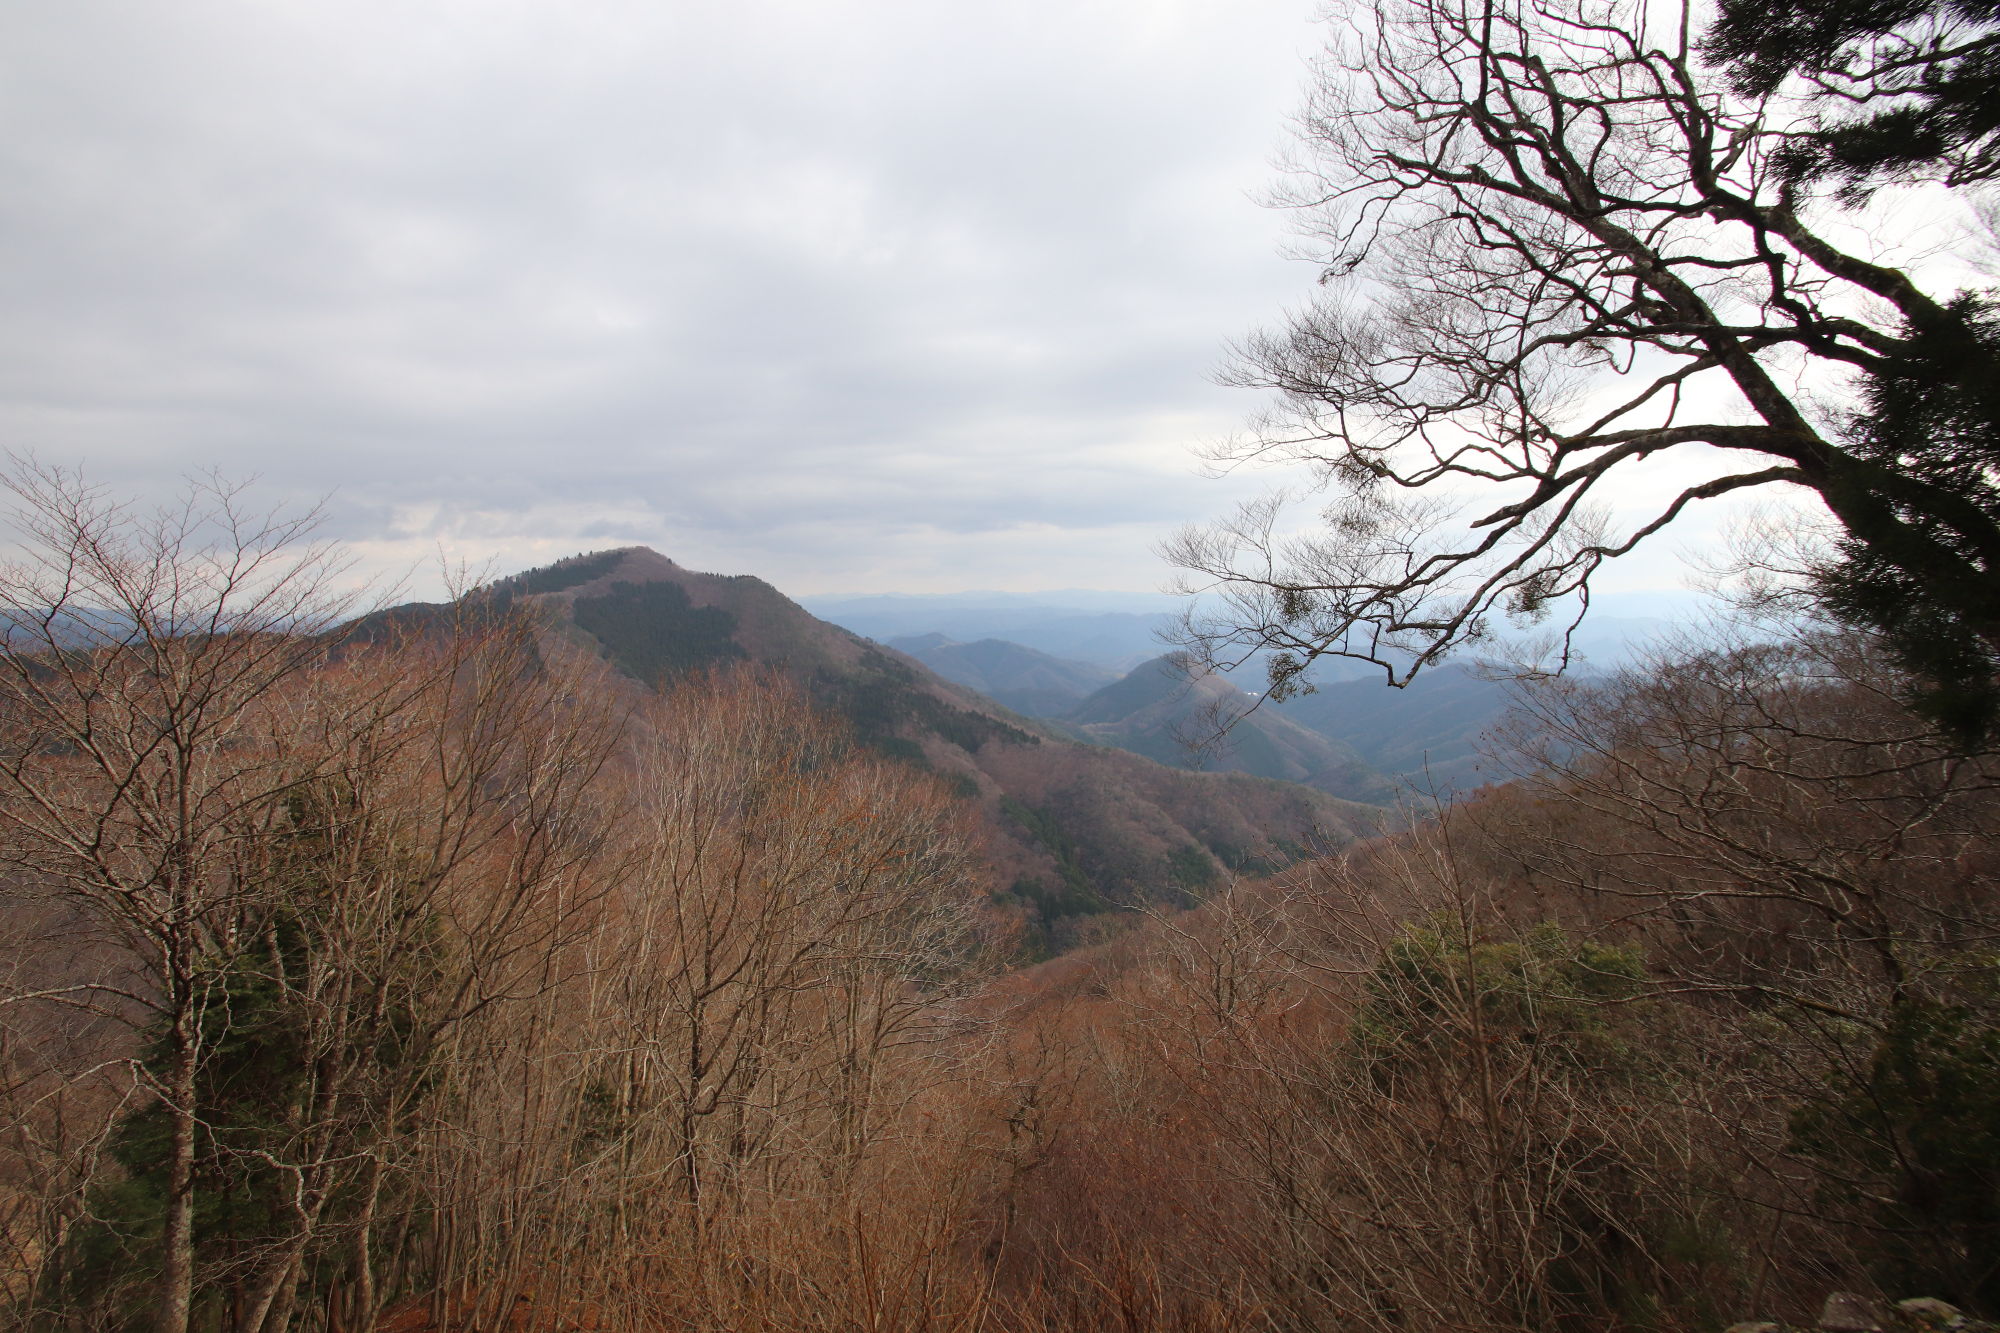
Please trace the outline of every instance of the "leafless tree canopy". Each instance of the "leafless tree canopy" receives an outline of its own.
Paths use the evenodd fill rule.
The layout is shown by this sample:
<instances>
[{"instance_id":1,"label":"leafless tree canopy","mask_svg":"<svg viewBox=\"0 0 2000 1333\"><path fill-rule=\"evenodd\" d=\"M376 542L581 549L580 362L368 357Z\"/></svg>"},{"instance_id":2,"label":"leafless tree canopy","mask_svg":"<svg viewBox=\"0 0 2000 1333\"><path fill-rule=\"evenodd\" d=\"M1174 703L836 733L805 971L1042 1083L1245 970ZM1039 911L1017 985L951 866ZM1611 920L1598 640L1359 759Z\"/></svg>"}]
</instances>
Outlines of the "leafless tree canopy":
<instances>
[{"instance_id":1,"label":"leafless tree canopy","mask_svg":"<svg viewBox=\"0 0 2000 1333\"><path fill-rule=\"evenodd\" d=\"M1492 632L1502 616L1573 624L1586 608L1593 575L1710 499L1766 486L1812 490L1848 535L1909 565L1934 561L1958 608L1992 640L1992 567L2000 537L1988 515L1951 490L1843 448L1834 417L1798 386L1824 393L1900 354L1912 329L1942 318L1951 293L1927 291L1773 165L1787 139L1784 101L1739 97L1698 67L1694 8L1607 0L1384 0L1353 12L1324 61L1302 126L1304 162L1290 203L1303 210L1322 268L1320 298L1244 348L1236 382L1275 392L1276 408L1220 458L1305 465L1328 501L1303 520L1282 495L1247 506L1225 523L1184 531L1168 548L1191 588L1216 590L1221 608L1185 625L1185 642L1218 663L1266 651L1280 691L1317 657L1336 654L1383 664L1394 680ZM1649 497L1640 517L1612 521L1613 493ZM1689 466L1646 471L1666 455Z\"/></svg>"},{"instance_id":2,"label":"leafless tree canopy","mask_svg":"<svg viewBox=\"0 0 2000 1333\"><path fill-rule=\"evenodd\" d=\"M1540 681L1518 746L1537 774L1396 836L1376 837L1035 967L989 967L1008 938L966 801L936 775L867 748L774 670L684 676L663 694L611 679L549 620L489 598L336 626L329 558L289 522L244 521L240 494L214 487L162 519L120 508L67 473L13 474L33 540L0 595L0 1041L0 1324L53 1333L541 1333L957 1333L1689 1329L1812 1312L1829 1287L1944 1296L2000 1313L2000 1229L1989 1220L2000 1060L1995 760L1960 753L1899 698L1899 677L1872 639L1815 633L1687 654L1616 679Z\"/></svg>"},{"instance_id":3,"label":"leafless tree canopy","mask_svg":"<svg viewBox=\"0 0 2000 1333\"><path fill-rule=\"evenodd\" d=\"M769 676L687 682L670 699L635 698L526 612L474 594L446 607L349 619L337 550L310 543L312 517L257 514L239 488L204 482L158 514L127 507L71 471L16 465L20 554L0 581L0 1320L19 1327L221 1333L370 1329L392 1307L454 1327L503 1327L532 1290L555 1327L652 1328L660 1293L675 1292L684 1328L785 1327L792 1311L823 1307L853 1244L873 1244L892 1269L851 1279L855 1302L915 1300L927 1315L977 1299L940 1239L967 1225L969 1169L925 1170L969 1151L965 1109L938 1103L982 1048L963 994L980 972L982 879L962 803L930 777L858 751L848 732ZM862 1221L863 1201L888 1192L898 1205Z\"/></svg>"}]
</instances>

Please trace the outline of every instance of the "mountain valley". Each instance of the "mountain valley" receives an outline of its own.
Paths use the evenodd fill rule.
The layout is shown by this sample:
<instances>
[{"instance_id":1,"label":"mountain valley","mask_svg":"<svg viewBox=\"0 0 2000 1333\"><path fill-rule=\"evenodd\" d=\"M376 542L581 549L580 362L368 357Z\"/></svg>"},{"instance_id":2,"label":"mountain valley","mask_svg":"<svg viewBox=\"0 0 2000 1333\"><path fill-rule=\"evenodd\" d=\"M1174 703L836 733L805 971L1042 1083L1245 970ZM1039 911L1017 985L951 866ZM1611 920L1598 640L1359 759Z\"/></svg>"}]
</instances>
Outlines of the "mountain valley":
<instances>
[{"instance_id":1,"label":"mountain valley","mask_svg":"<svg viewBox=\"0 0 2000 1333\"><path fill-rule=\"evenodd\" d=\"M552 639L605 660L631 685L661 690L702 671L748 666L775 671L852 727L858 739L877 752L936 774L977 807L985 833L996 904L1019 914L1031 948L1059 947L1091 918L1123 907L1195 901L1237 872L1264 873L1390 827L1389 786L1362 773L1358 763L1290 722L1272 772L1192 771L1177 760L1168 725L1176 714L1159 701L1144 722L1066 724L1013 711L909 656L820 619L757 578L691 572L645 547L583 555L491 583L482 595L534 611ZM911 646L1015 697L1038 682L1049 696L1110 678L1112 673L996 642L960 646L924 640ZM1312 786L1277 780L1293 773L1329 778ZM1355 780L1331 779L1345 764Z\"/></svg>"},{"instance_id":2,"label":"mountain valley","mask_svg":"<svg viewBox=\"0 0 2000 1333\"><path fill-rule=\"evenodd\" d=\"M1492 786L1469 741L1508 693L1479 670L1435 667L1403 691L1342 679L1276 705L1158 653L1121 675L988 636L874 642L814 617L760 579L693 572L642 546L579 555L433 603L348 618L314 550L233 579L254 558L190 559L121 512L71 508L90 536L31 569L7 607L4 892L0 1173L1 1304L22 1328L124 1333L173 1287L191 1293L185 1333L610 1329L833 1333L872 1309L889 1332L1087 1330L1713 1328L1739 1309L1798 1311L1877 1279L1888 1224L1944 1255L1899 1286L1978 1302L1991 1241L1959 1220L1981 1197L1998 1017L1992 999L1994 765L1914 723L1872 644L1816 631L1700 649L1649 669L1530 686L1521 776ZM1461 788L1454 803L1387 808L1411 771ZM1534 1319L1466 1272L1531 1276ZM1940 1191L1949 1209L1917 1211L1912 1183ZM965 681L1052 713L1009 709Z\"/></svg>"}]
</instances>

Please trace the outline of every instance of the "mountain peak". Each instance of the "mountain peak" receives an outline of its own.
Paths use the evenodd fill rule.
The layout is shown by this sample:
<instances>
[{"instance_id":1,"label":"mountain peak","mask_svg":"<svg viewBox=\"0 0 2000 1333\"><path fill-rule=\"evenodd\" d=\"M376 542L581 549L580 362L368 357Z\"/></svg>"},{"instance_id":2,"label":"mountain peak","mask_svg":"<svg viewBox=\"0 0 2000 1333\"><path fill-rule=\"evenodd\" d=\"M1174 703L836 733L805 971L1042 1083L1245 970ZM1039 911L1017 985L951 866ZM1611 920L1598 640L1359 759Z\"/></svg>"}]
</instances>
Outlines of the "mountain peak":
<instances>
[{"instance_id":1,"label":"mountain peak","mask_svg":"<svg viewBox=\"0 0 2000 1333\"><path fill-rule=\"evenodd\" d=\"M688 570L648 546L636 545L603 552L602 556L612 558L614 562L607 572L608 576L618 581L641 583L666 579L678 580L695 571Z\"/></svg>"},{"instance_id":2,"label":"mountain peak","mask_svg":"<svg viewBox=\"0 0 2000 1333\"><path fill-rule=\"evenodd\" d=\"M1273 711L1256 708L1256 699L1219 673L1202 670L1185 652L1158 656L1085 699L1063 718L1097 743L1117 745L1169 765L1211 764L1224 770L1302 783L1346 799L1379 802L1392 794L1392 788L1350 746L1314 732Z\"/></svg>"},{"instance_id":3,"label":"mountain peak","mask_svg":"<svg viewBox=\"0 0 2000 1333\"><path fill-rule=\"evenodd\" d=\"M573 555L496 580L491 586L496 590L519 597L562 593L598 593L615 583L643 584L664 581L682 582L694 574L648 546L635 545Z\"/></svg>"},{"instance_id":4,"label":"mountain peak","mask_svg":"<svg viewBox=\"0 0 2000 1333\"><path fill-rule=\"evenodd\" d=\"M1118 904L1186 900L1219 880L1225 869L1283 865L1311 838L1378 829L1384 812L1342 803L1321 790L1244 781L1232 774L1175 772L1134 753L1071 741L1072 729L1033 723L904 655L815 617L758 577L692 572L645 546L582 553L489 584L485 595L533 609L532 623L554 652L582 651L614 668L608 689L669 689L691 673L748 664L786 678L813 703L846 721L855 739L885 759L933 772L974 805L986 832L996 892L1046 943L1070 940L1068 920ZM986 672L1053 673L1079 677L1064 693L1073 697L1108 673L989 638L932 650L957 654Z\"/></svg>"}]
</instances>

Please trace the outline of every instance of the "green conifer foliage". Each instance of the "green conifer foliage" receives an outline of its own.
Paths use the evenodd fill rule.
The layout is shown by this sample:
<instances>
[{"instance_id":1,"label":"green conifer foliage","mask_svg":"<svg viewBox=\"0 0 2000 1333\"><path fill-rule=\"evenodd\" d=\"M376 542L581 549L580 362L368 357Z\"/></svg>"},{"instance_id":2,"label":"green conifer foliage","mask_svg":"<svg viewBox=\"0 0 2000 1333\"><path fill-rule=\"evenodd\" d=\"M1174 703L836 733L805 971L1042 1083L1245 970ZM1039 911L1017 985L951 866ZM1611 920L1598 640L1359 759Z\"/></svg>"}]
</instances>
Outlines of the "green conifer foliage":
<instances>
[{"instance_id":1,"label":"green conifer foliage","mask_svg":"<svg viewBox=\"0 0 2000 1333\"><path fill-rule=\"evenodd\" d=\"M1862 1208L1873 1224L1870 1248L1884 1289L1903 1294L1940 1294L1985 1313L2000 1311L2000 1022L1992 1001L1996 972L1988 967L1985 1002L1960 1003L1936 998L1913 998L1893 1008L1867 1059L1836 1075L1829 1099L1803 1107L1791 1119L1794 1147L1823 1168L1827 1190Z\"/></svg>"},{"instance_id":2,"label":"green conifer foliage","mask_svg":"<svg viewBox=\"0 0 2000 1333\"><path fill-rule=\"evenodd\" d=\"M1858 188L1881 177L1939 174L1955 185L1990 179L2000 167L2000 7L1991 0L1723 0L1720 18L1708 38L1708 55L1727 66L1732 84L1749 95L1768 95L1794 78L1803 78L1831 114L1796 140L1785 164L1796 177L1835 176Z\"/></svg>"},{"instance_id":3,"label":"green conifer foliage","mask_svg":"<svg viewBox=\"0 0 2000 1333\"><path fill-rule=\"evenodd\" d=\"M357 1186L393 1117L392 1104L404 1102L427 1080L421 1004L440 981L444 952L435 927L419 920L396 933L394 949L373 949L353 926L356 914L397 913L397 886L418 883L391 845L359 845L370 836L354 795L329 781L291 794L265 877L269 890L235 924L243 945L210 981L212 999L200 1011L206 1056L197 1074L197 1101L204 1109L197 1140L195 1230L198 1299L190 1328L225 1333L236 1327L234 1312L270 1257L309 1229L296 1300L311 1306L344 1266L345 1215L357 1201ZM120 1331L148 1327L164 1217L169 1123L163 1106L151 1101L122 1120L108 1146L120 1173L94 1193L91 1214L47 1275L60 1307L88 1314L94 1327ZM328 1012L329 992L308 980L335 968L348 972L344 1012ZM300 1218L300 1192L308 1189L331 1196L311 1223ZM167 1059L163 1033L145 1056L150 1067Z\"/></svg>"},{"instance_id":4,"label":"green conifer foliage","mask_svg":"<svg viewBox=\"0 0 2000 1333\"><path fill-rule=\"evenodd\" d=\"M1636 1001L1644 986L1643 964L1636 950L1575 938L1553 923L1543 923L1515 938L1470 937L1457 922L1442 920L1408 929L1388 947L1368 981L1368 997L1353 1028L1356 1050L1381 1079L1391 1079L1402 1061L1440 1059L1464 1045L1500 1043L1535 1047L1576 1072L1631 1073L1635 1056L1629 1043L1635 1009L1621 1007Z\"/></svg>"},{"instance_id":5,"label":"green conifer foliage","mask_svg":"<svg viewBox=\"0 0 2000 1333\"><path fill-rule=\"evenodd\" d=\"M2000 551L1994 545L2000 522L2000 309L1983 297L1960 295L1935 322L1907 329L1905 347L1863 380L1863 407L1850 420L1847 443L1854 454L1880 471L1855 478L1853 510L1877 517L1875 523L1854 525L1836 542L1837 558L1817 572L1818 591L1828 608L1847 621L1880 632L1897 660L1917 681L1912 698L1918 709L1968 745L1993 734L2000 725Z\"/></svg>"}]
</instances>

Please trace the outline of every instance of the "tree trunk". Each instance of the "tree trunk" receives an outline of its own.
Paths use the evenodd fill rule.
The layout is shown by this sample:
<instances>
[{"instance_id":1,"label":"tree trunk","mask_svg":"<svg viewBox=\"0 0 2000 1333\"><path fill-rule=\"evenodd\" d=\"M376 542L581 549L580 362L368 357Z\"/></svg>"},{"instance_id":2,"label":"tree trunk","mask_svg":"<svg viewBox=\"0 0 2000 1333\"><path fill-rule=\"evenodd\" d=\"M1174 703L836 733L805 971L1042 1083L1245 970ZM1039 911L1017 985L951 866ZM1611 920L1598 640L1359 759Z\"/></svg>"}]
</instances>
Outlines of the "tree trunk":
<instances>
[{"instance_id":1,"label":"tree trunk","mask_svg":"<svg viewBox=\"0 0 2000 1333\"><path fill-rule=\"evenodd\" d=\"M299 1266L309 1233L302 1229L264 1268L259 1276L250 1301L238 1325L243 1333L266 1333L268 1329L281 1329L288 1316L289 1300L281 1300L287 1293Z\"/></svg>"},{"instance_id":2,"label":"tree trunk","mask_svg":"<svg viewBox=\"0 0 2000 1333\"><path fill-rule=\"evenodd\" d=\"M380 1155L371 1155L366 1171L358 1220L352 1244L352 1283L350 1304L353 1317L348 1322L347 1333L369 1333L374 1324L377 1310L377 1290L373 1254L375 1217L381 1189L382 1165Z\"/></svg>"},{"instance_id":3,"label":"tree trunk","mask_svg":"<svg viewBox=\"0 0 2000 1333\"><path fill-rule=\"evenodd\" d=\"M159 1333L186 1333L191 1317L194 1258L193 1233L194 1175L197 1123L195 1101L196 1048L192 998L185 981L176 976L175 1015L169 1037L170 1063L166 1081L167 1107L170 1123L166 1209L164 1218L158 1308L154 1325Z\"/></svg>"}]
</instances>

